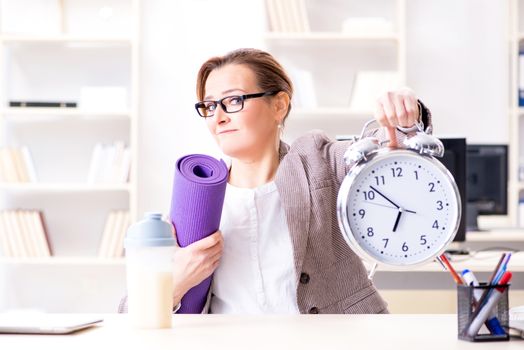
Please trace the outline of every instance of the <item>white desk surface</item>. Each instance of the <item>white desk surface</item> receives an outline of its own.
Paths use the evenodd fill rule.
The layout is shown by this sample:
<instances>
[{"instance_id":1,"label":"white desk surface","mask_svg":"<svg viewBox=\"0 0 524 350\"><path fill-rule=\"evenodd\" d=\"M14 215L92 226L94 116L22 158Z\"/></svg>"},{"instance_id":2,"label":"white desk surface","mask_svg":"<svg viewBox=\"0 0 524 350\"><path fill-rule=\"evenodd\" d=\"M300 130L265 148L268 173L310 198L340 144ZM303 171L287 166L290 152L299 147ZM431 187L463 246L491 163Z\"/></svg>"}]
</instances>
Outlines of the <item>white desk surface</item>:
<instances>
[{"instance_id":1,"label":"white desk surface","mask_svg":"<svg viewBox=\"0 0 524 350\"><path fill-rule=\"evenodd\" d=\"M264 349L268 350L283 349L313 349L317 350L332 349L425 349L451 350L456 349L499 349L524 349L524 339L513 337L510 341L473 343L457 339L457 326L456 315L325 315L257 316L203 315L173 315L173 328L160 330L134 330L129 327L126 315L104 315L105 321L99 326L69 335L0 335L0 348L5 349L88 349L92 350L111 349L167 349L171 350L222 349Z\"/></svg>"},{"instance_id":2,"label":"white desk surface","mask_svg":"<svg viewBox=\"0 0 524 350\"><path fill-rule=\"evenodd\" d=\"M469 255L459 255L451 257L450 261L454 268L459 272L466 268L467 268L475 272L492 272L496 266L503 252L501 251L487 251L485 252L480 252ZM522 252L513 252L508 265L508 270L514 272L524 272L524 251ZM420 266L410 267L407 271L432 272L444 272L448 273L437 260ZM399 270L392 267L378 265L377 272L384 271L397 271ZM364 261L365 266L369 269L372 265L369 263Z\"/></svg>"}]
</instances>

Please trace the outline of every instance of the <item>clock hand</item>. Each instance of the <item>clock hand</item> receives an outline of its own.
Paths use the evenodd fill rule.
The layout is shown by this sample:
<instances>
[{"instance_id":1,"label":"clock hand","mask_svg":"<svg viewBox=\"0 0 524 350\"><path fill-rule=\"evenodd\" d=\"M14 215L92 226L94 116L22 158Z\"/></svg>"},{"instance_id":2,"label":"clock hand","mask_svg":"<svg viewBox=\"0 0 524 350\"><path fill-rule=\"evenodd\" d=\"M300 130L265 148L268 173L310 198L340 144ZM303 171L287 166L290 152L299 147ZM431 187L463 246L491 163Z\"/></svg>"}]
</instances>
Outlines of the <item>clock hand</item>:
<instances>
[{"instance_id":1,"label":"clock hand","mask_svg":"<svg viewBox=\"0 0 524 350\"><path fill-rule=\"evenodd\" d=\"M403 211L402 212L402 208L399 208L397 217L396 218L393 228L392 232L396 232L396 230L398 226L399 221Z\"/></svg>"},{"instance_id":2,"label":"clock hand","mask_svg":"<svg viewBox=\"0 0 524 350\"><path fill-rule=\"evenodd\" d=\"M376 203L372 201L364 201L364 203L373 205L378 206L380 206L392 209L400 209L400 207L398 208L392 206L379 203ZM411 210L405 209L402 208L403 212L406 212L416 214L416 212Z\"/></svg>"},{"instance_id":3,"label":"clock hand","mask_svg":"<svg viewBox=\"0 0 524 350\"><path fill-rule=\"evenodd\" d=\"M370 188L381 196L396 207L397 209L400 208L399 206L387 197L372 186L370 184Z\"/></svg>"},{"instance_id":4,"label":"clock hand","mask_svg":"<svg viewBox=\"0 0 524 350\"><path fill-rule=\"evenodd\" d=\"M364 201L364 203L371 204L376 206L380 206L392 209L394 209L398 210L398 208L392 206L379 203L377 203L370 201Z\"/></svg>"}]
</instances>

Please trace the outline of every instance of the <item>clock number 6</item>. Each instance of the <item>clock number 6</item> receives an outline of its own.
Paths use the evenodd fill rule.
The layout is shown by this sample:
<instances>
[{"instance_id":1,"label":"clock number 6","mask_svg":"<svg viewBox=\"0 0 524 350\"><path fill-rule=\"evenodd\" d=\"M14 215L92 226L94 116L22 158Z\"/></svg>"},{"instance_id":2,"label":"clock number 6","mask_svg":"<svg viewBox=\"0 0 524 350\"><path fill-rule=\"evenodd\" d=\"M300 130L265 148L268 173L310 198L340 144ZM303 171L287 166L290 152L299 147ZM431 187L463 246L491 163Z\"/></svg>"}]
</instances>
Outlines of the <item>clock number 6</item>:
<instances>
[{"instance_id":1,"label":"clock number 6","mask_svg":"<svg viewBox=\"0 0 524 350\"><path fill-rule=\"evenodd\" d=\"M402 250L403 252L407 252L409 248L408 247L405 241L402 246Z\"/></svg>"}]
</instances>

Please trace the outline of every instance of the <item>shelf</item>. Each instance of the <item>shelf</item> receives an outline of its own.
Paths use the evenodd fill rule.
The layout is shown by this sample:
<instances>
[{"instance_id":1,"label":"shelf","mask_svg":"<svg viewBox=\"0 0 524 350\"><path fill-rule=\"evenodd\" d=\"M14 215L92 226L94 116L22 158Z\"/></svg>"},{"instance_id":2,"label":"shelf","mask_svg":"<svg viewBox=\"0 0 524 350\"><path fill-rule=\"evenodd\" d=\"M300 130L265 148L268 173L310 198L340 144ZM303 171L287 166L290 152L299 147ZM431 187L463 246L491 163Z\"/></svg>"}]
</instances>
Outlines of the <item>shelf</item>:
<instances>
[{"instance_id":1,"label":"shelf","mask_svg":"<svg viewBox=\"0 0 524 350\"><path fill-rule=\"evenodd\" d=\"M110 119L129 119L131 114L129 110L117 111L97 111L83 110L80 108L44 108L22 107L17 107L13 108L6 108L0 111L0 115L5 118L8 118L13 121L33 121L36 117L40 120L47 120L66 119L71 118L91 120Z\"/></svg>"},{"instance_id":2,"label":"shelf","mask_svg":"<svg viewBox=\"0 0 524 350\"><path fill-rule=\"evenodd\" d=\"M454 257L450 260L456 271L461 271L467 268L475 272L492 272L503 252L491 251L489 252L479 252L470 256L462 256ZM393 272L404 271L404 273L423 272L450 273L443 268L441 264L436 261L433 261L421 266L410 267L408 270L379 265L377 268L377 273L384 272ZM524 252L512 253L512 257L507 268L513 272L524 272ZM368 262L364 261L364 264L368 270L372 265Z\"/></svg>"},{"instance_id":3,"label":"shelf","mask_svg":"<svg viewBox=\"0 0 524 350\"><path fill-rule=\"evenodd\" d=\"M93 44L123 45L131 45L132 39L128 37L110 37L96 36L92 37L68 35L35 36L33 35L29 36L25 35L0 35L0 40L7 44L25 44L27 43L32 44L51 43L68 44L72 43Z\"/></svg>"},{"instance_id":4,"label":"shelf","mask_svg":"<svg viewBox=\"0 0 524 350\"><path fill-rule=\"evenodd\" d=\"M62 183L52 184L54 183L0 183L0 191L11 191L44 192L119 192L121 191L126 192L130 191L130 184L96 184L70 183L66 184Z\"/></svg>"},{"instance_id":5,"label":"shelf","mask_svg":"<svg viewBox=\"0 0 524 350\"><path fill-rule=\"evenodd\" d=\"M102 258L94 256L95 257L52 257L30 258L14 258L0 257L0 264L13 264L20 265L24 264L31 265L45 265L49 266L58 265L76 265L99 266L125 266L125 258Z\"/></svg>"},{"instance_id":6,"label":"shelf","mask_svg":"<svg viewBox=\"0 0 524 350\"><path fill-rule=\"evenodd\" d=\"M501 242L499 241L508 242L524 242L524 228L510 228L504 229L494 229L486 231L474 232L467 232L466 237L466 242Z\"/></svg>"},{"instance_id":7,"label":"shelf","mask_svg":"<svg viewBox=\"0 0 524 350\"><path fill-rule=\"evenodd\" d=\"M272 32L270 33L266 33L264 37L267 40L294 40L315 41L319 40L326 41L324 40L343 41L366 41L370 40L375 41L396 41L401 39L397 33L367 34L354 34L338 32Z\"/></svg>"}]
</instances>

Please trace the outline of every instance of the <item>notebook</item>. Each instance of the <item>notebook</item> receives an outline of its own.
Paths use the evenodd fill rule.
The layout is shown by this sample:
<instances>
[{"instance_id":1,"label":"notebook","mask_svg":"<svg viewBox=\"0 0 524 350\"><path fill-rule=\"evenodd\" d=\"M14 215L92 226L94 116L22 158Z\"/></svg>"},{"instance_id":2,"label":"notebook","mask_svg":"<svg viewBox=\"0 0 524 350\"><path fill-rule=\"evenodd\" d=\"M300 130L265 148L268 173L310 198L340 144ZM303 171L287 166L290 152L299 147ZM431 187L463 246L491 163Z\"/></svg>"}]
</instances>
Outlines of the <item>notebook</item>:
<instances>
[{"instance_id":1,"label":"notebook","mask_svg":"<svg viewBox=\"0 0 524 350\"><path fill-rule=\"evenodd\" d=\"M14 314L6 313L0 315L0 333L23 334L67 334L90 327L104 320L100 317L89 315L61 314L48 314L44 313L40 314Z\"/></svg>"},{"instance_id":2,"label":"notebook","mask_svg":"<svg viewBox=\"0 0 524 350\"><path fill-rule=\"evenodd\" d=\"M509 319L510 317L509 324L510 328L514 329L517 333L520 333L521 338L524 338L524 305L522 306L514 307L509 310Z\"/></svg>"}]
</instances>

